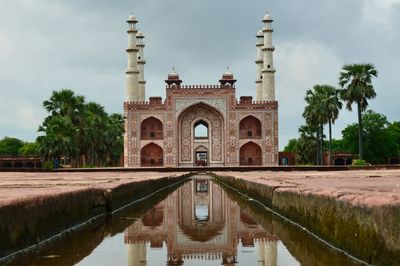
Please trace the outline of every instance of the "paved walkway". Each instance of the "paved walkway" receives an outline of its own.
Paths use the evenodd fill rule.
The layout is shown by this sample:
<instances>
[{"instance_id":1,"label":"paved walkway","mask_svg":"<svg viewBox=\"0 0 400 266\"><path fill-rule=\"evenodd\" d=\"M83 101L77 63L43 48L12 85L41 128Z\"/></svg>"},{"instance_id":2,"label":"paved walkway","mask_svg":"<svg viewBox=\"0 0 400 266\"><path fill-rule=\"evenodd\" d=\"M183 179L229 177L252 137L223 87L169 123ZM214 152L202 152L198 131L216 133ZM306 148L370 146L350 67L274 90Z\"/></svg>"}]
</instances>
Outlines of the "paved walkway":
<instances>
[{"instance_id":1,"label":"paved walkway","mask_svg":"<svg viewBox=\"0 0 400 266\"><path fill-rule=\"evenodd\" d=\"M52 173L46 172L0 172L0 207L9 204L47 196L54 196L58 194L76 191L91 188L100 188L111 189L122 184L152 179L156 179L169 176L180 176L186 174L185 172L174 173L140 172L75 172L71 173L65 172Z\"/></svg>"},{"instance_id":2,"label":"paved walkway","mask_svg":"<svg viewBox=\"0 0 400 266\"><path fill-rule=\"evenodd\" d=\"M294 191L305 194L310 193L315 195L328 196L341 200L350 202L356 205L377 206L389 204L400 206L400 170L355 170L351 171L343 171L321 172L314 171L306 172L268 172L264 171L244 172L213 172L220 176L229 176L256 182L269 186L274 187L279 191Z\"/></svg>"}]
</instances>

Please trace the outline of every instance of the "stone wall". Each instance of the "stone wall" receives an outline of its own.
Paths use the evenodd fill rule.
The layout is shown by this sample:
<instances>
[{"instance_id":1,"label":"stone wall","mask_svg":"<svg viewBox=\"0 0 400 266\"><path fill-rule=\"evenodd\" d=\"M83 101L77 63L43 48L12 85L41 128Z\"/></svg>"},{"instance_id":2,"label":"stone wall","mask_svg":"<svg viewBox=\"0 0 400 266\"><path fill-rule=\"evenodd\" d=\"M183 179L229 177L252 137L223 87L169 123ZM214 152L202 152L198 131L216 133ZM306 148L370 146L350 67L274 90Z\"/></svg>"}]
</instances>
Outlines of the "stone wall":
<instances>
[{"instance_id":1,"label":"stone wall","mask_svg":"<svg viewBox=\"0 0 400 266\"><path fill-rule=\"evenodd\" d=\"M187 176L183 175L178 177L168 177L156 179L145 180L122 184L111 189L95 188L86 188L54 195L46 195L27 200L14 201L10 204L0 206L0 259L18 250L37 245L43 241L63 232L71 230L76 226L96 217L100 218L110 214L116 210L133 201L146 196L159 189L182 180Z\"/></svg>"},{"instance_id":2,"label":"stone wall","mask_svg":"<svg viewBox=\"0 0 400 266\"><path fill-rule=\"evenodd\" d=\"M400 209L398 206L386 204L377 206L355 205L345 201L340 201L333 197L309 193L305 192L301 193L276 186L270 186L254 182L227 176L214 176L219 180L258 200L275 211L295 222L307 228L312 232L333 245L368 263L376 265L400 265Z\"/></svg>"}]
</instances>

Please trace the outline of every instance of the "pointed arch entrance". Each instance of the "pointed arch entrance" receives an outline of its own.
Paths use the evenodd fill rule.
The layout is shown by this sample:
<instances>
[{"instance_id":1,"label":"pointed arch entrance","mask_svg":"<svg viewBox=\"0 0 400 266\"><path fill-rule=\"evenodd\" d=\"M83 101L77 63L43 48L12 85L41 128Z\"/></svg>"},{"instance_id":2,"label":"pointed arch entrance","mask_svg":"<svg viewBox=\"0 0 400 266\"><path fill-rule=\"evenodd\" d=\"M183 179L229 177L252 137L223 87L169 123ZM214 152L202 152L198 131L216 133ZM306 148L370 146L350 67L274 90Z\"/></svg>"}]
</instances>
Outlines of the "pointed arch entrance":
<instances>
[{"instance_id":1,"label":"pointed arch entrance","mask_svg":"<svg viewBox=\"0 0 400 266\"><path fill-rule=\"evenodd\" d=\"M177 139L178 145L178 159L179 165L196 166L197 164L197 151L199 152L200 160L207 162L207 165L224 165L224 119L220 112L214 108L202 102L192 105L187 108L179 115L177 124L178 128L179 136ZM195 130L199 127L203 127L203 132L198 132Z\"/></svg>"},{"instance_id":2,"label":"pointed arch entrance","mask_svg":"<svg viewBox=\"0 0 400 266\"><path fill-rule=\"evenodd\" d=\"M245 144L240 148L240 165L261 165L262 163L262 156L261 147L255 143L253 142L249 142Z\"/></svg>"},{"instance_id":3,"label":"pointed arch entrance","mask_svg":"<svg viewBox=\"0 0 400 266\"><path fill-rule=\"evenodd\" d=\"M159 146L153 143L150 143L142 148L141 153L141 166L163 166L163 149Z\"/></svg>"}]
</instances>

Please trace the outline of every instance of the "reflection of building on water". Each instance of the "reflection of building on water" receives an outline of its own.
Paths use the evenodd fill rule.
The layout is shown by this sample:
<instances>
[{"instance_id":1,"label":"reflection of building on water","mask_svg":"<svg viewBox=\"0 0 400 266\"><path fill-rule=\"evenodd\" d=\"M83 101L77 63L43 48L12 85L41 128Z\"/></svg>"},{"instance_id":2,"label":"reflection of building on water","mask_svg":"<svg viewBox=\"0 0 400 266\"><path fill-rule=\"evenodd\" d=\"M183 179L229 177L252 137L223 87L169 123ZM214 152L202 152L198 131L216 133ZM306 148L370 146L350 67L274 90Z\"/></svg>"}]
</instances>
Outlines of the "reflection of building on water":
<instances>
[{"instance_id":1,"label":"reflection of building on water","mask_svg":"<svg viewBox=\"0 0 400 266\"><path fill-rule=\"evenodd\" d=\"M191 182L187 183L171 194L168 198L161 202L145 215L126 229L125 234L125 242L128 248L129 266L146 265L146 243L150 242L150 248L162 248L165 240L167 247L167 265L182 265L185 260L195 259L214 260L220 260L223 265L235 265L237 260L237 247L240 241L243 247L251 247L258 246L259 257L258 261L259 265L277 265L277 237L268 233L234 202L226 195L222 188L206 178L196 178Z\"/></svg>"}]
</instances>

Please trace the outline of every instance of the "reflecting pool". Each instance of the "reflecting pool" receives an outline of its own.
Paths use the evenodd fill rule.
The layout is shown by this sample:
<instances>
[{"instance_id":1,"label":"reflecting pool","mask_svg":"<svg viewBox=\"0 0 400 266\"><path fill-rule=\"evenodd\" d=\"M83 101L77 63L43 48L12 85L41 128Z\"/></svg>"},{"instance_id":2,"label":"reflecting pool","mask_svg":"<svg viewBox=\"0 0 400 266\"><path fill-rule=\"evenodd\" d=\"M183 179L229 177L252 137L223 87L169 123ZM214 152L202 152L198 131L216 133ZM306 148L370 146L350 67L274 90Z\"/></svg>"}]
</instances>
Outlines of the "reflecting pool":
<instances>
[{"instance_id":1,"label":"reflecting pool","mask_svg":"<svg viewBox=\"0 0 400 266\"><path fill-rule=\"evenodd\" d=\"M280 220L260 205L250 201L216 183L208 175L198 175L174 190L161 193L144 202L128 208L109 219L98 222L53 243L33 253L11 263L17 265L126 265L130 266L159 265L257 265L261 266L286 265L358 265L341 253L336 252L300 230L292 224Z\"/></svg>"}]
</instances>

